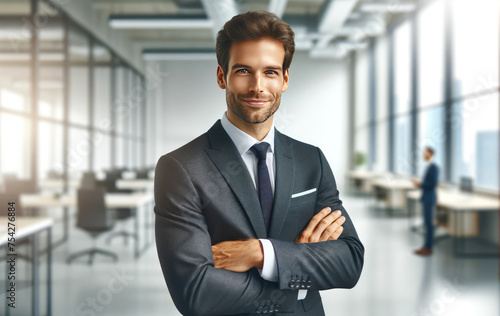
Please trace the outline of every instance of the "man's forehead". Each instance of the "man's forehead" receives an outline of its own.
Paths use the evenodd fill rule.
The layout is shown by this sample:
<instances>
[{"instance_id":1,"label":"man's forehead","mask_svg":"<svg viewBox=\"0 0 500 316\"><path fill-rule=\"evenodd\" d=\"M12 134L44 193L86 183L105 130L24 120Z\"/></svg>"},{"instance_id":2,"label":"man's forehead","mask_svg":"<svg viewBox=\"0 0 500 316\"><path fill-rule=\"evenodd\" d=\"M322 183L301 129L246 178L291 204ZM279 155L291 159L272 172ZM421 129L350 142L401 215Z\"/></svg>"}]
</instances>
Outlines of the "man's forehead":
<instances>
[{"instance_id":1,"label":"man's forehead","mask_svg":"<svg viewBox=\"0 0 500 316\"><path fill-rule=\"evenodd\" d=\"M257 40L250 40L232 43L229 53L229 64L245 64L251 66L250 64L256 62L262 62L269 63L269 66L281 65L283 61L285 53L284 47L282 43L276 40L269 38L265 38Z\"/></svg>"}]
</instances>

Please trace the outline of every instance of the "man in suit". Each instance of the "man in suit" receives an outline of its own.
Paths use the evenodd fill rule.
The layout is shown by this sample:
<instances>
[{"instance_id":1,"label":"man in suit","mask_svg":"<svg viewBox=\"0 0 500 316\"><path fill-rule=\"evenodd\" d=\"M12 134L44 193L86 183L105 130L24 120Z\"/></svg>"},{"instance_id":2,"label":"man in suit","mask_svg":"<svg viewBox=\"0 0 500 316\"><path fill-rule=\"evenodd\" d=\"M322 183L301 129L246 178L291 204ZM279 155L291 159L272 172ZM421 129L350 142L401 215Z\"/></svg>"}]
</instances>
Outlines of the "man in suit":
<instances>
[{"instance_id":1,"label":"man in suit","mask_svg":"<svg viewBox=\"0 0 500 316\"><path fill-rule=\"evenodd\" d=\"M248 12L234 17L224 25L217 37L216 51L218 60L217 77L218 86L226 91L227 112L204 134L178 149L161 157L156 168L155 185L156 240L159 259L170 294L178 310L185 315L247 315L264 313L276 315L324 315L319 290L338 288L351 288L357 283L363 266L364 250L351 220L341 202L333 174L324 155L319 148L298 141L284 135L274 128L274 114L279 108L281 95L288 87L290 65L294 51L293 32L289 25L273 14L265 12Z\"/></svg>"},{"instance_id":2,"label":"man in suit","mask_svg":"<svg viewBox=\"0 0 500 316\"><path fill-rule=\"evenodd\" d=\"M428 146L424 151L423 157L427 164L422 183L416 180L413 181L415 186L422 189L421 201L423 205L423 211L424 223L426 231L425 238L425 242L423 247L414 251L415 254L420 255L431 255L434 241L434 208L437 198L436 188L438 184L439 172L438 166L431 160L434 155L434 149Z\"/></svg>"}]
</instances>

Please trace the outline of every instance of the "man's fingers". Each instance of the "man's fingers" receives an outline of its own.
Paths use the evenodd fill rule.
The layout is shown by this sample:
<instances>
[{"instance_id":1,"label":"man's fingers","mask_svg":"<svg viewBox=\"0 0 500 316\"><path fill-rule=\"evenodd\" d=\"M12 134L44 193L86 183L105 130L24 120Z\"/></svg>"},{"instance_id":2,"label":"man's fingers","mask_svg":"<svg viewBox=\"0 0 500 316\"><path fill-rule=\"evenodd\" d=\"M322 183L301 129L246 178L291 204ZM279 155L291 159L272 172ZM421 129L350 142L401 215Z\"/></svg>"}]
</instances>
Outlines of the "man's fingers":
<instances>
[{"instance_id":1,"label":"man's fingers","mask_svg":"<svg viewBox=\"0 0 500 316\"><path fill-rule=\"evenodd\" d=\"M330 207L326 207L323 209L315 215L313 216L308 225L304 230L301 235L306 236L311 236L317 226L325 216L326 216L331 212L331 208Z\"/></svg>"},{"instance_id":2,"label":"man's fingers","mask_svg":"<svg viewBox=\"0 0 500 316\"><path fill-rule=\"evenodd\" d=\"M344 222L345 222L345 218L344 216L340 216L332 222L329 226L325 228L318 241L324 241L328 240L331 235L340 227L341 227Z\"/></svg>"},{"instance_id":3,"label":"man's fingers","mask_svg":"<svg viewBox=\"0 0 500 316\"><path fill-rule=\"evenodd\" d=\"M337 240L340 236L343 230L343 226L339 226L336 230L328 239L329 240Z\"/></svg>"},{"instance_id":4,"label":"man's fingers","mask_svg":"<svg viewBox=\"0 0 500 316\"><path fill-rule=\"evenodd\" d=\"M325 241L333 232L336 228L335 226L333 230L326 232L329 234L323 239L321 239L321 238L327 229L338 219L341 214L340 210L336 210L327 216L322 219L316 227L310 238L310 242L312 242Z\"/></svg>"}]
</instances>

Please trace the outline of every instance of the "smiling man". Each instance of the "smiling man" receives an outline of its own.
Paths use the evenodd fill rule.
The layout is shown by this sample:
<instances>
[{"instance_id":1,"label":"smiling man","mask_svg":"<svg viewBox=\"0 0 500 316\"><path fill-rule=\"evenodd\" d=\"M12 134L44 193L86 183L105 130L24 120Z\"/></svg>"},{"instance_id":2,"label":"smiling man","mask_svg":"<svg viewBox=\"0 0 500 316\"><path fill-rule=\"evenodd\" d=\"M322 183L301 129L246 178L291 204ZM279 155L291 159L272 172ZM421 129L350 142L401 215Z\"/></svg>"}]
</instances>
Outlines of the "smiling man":
<instances>
[{"instance_id":1,"label":"smiling man","mask_svg":"<svg viewBox=\"0 0 500 316\"><path fill-rule=\"evenodd\" d=\"M280 106L281 94L288 89L289 68L294 52L294 35L289 25L273 14L265 12L249 12L231 18L218 34L216 48L218 62L217 79L220 88L225 89L227 110L209 131L182 147L161 157L156 167L155 182L156 243L160 262L170 294L178 310L185 315L248 315L258 313L278 315L325 315L319 291L335 288L351 288L357 283L362 269L364 250L351 220L341 202L333 174L324 155L319 148L297 141L282 134L274 128L274 114Z\"/></svg>"}]
</instances>

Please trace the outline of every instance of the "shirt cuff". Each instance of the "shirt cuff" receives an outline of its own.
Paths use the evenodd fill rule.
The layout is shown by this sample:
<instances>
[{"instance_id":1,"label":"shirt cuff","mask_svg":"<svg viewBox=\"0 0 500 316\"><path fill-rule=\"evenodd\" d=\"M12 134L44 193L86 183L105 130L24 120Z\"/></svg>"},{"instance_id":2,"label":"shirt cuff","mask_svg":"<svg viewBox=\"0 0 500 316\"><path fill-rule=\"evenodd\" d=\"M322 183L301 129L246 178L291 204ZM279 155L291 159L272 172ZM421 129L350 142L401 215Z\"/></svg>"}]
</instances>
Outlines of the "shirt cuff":
<instances>
[{"instance_id":1,"label":"shirt cuff","mask_svg":"<svg viewBox=\"0 0 500 316\"><path fill-rule=\"evenodd\" d=\"M262 278L268 281L275 282L279 282L278 276L278 272L275 252L272 243L267 239L259 239L263 248L264 257L263 268L258 270Z\"/></svg>"},{"instance_id":2,"label":"shirt cuff","mask_svg":"<svg viewBox=\"0 0 500 316\"><path fill-rule=\"evenodd\" d=\"M258 269L260 274L262 278L268 281L275 282L279 282L278 276L278 272L275 252L272 244L269 240L265 239L259 239L263 248L264 258L263 269ZM307 294L307 290L299 289L298 292L297 300L304 300Z\"/></svg>"},{"instance_id":3,"label":"shirt cuff","mask_svg":"<svg viewBox=\"0 0 500 316\"><path fill-rule=\"evenodd\" d=\"M308 290L300 289L298 291L298 295L297 300L304 300L306 298Z\"/></svg>"}]
</instances>

